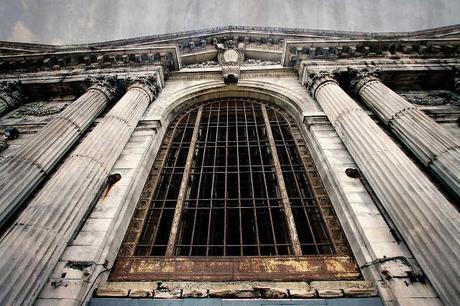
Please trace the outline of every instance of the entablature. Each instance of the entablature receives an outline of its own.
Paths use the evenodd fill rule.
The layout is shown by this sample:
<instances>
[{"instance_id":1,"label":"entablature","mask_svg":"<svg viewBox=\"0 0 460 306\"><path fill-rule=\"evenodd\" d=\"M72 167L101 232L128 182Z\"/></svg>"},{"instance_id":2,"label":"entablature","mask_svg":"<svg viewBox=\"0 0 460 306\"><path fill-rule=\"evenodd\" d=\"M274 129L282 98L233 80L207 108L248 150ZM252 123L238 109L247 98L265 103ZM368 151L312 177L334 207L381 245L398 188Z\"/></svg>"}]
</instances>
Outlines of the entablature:
<instances>
[{"instance_id":1,"label":"entablature","mask_svg":"<svg viewBox=\"0 0 460 306\"><path fill-rule=\"evenodd\" d=\"M414 59L423 58L455 58L459 56L460 52L460 39L456 38L444 39L446 38L438 38L434 39L391 39L387 40L377 39L356 40L352 39L344 40L308 40L302 41L294 40L285 42L281 63L285 66L296 66L300 61L314 59L325 59L332 60L344 58L382 58L397 59L410 58Z\"/></svg>"}]
</instances>

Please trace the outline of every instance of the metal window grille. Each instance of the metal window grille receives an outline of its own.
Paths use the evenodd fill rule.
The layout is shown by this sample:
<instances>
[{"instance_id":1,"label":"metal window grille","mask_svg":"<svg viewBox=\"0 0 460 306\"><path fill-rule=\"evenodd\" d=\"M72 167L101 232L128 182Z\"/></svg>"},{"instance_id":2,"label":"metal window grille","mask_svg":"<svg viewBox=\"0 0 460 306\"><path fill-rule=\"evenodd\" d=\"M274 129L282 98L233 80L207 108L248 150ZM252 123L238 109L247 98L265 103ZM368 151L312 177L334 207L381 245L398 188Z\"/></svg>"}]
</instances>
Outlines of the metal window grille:
<instances>
[{"instance_id":1,"label":"metal window grille","mask_svg":"<svg viewBox=\"0 0 460 306\"><path fill-rule=\"evenodd\" d=\"M180 269L180 260L184 258L193 259L203 269L203 258L207 263L225 258L237 261L244 257L270 257L285 258L308 256L346 256L352 273L356 277L354 261L350 259L350 250L335 216L313 162L294 121L280 109L257 101L240 98L226 98L207 102L181 115L171 124L146 184L120 251L117 262L162 257L169 262L174 261L175 268ZM113 274L117 275L117 267ZM122 270L126 271L126 264Z\"/></svg>"}]
</instances>

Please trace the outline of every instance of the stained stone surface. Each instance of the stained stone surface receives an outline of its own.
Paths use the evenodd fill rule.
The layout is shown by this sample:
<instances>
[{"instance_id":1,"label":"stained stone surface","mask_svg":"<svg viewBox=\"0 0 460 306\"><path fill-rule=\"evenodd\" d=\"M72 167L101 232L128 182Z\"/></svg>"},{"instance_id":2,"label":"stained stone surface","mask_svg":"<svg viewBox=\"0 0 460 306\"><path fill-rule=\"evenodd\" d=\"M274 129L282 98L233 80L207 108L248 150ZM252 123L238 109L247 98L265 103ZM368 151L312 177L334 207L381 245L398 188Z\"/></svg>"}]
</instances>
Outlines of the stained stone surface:
<instances>
[{"instance_id":1,"label":"stained stone surface","mask_svg":"<svg viewBox=\"0 0 460 306\"><path fill-rule=\"evenodd\" d=\"M114 112L108 109L100 114L56 165L57 169L24 203L25 211L14 219L0 243L0 254L5 258L0 279L3 283L0 296L13 292L9 297L18 304L25 298L38 305L79 304L87 302L94 292L101 297L91 300L115 303L148 301L154 303L155 295L168 303L187 295L179 303L211 301L210 295L249 299L244 302L263 304L270 298L305 305L318 302L333 306L341 301L365 305L379 304L439 305L456 292L446 289L456 268L445 269L455 256L456 228L450 218L456 214L439 194L445 190L420 164L416 170L407 164L416 162L413 154L401 150L403 144L381 121L376 112L355 103L348 113L344 109L350 102L345 94L323 88L322 102L311 97L305 88L306 79L296 69L302 60L311 69L337 71L342 89L347 90L348 68L379 67L383 83L393 86L422 112L455 135L460 135L458 120L460 113L455 88L453 68L459 66L459 27L454 27L409 33L378 34L272 28L227 26L222 28L64 47L0 42L0 80L21 80L25 90L27 103L5 113L0 119L0 131L15 126L21 132L18 139L5 140L8 148L0 153L0 161L11 156L27 145L48 122L64 114L87 87L87 80L101 75L117 77L125 93L133 79L151 76L160 68L165 74L156 84L164 88L153 103L148 104L139 88L123 99L124 107ZM356 281L330 280L319 282L175 282L152 279L145 282L111 282L109 276L120 246L169 124L177 114L198 103L224 97L242 97L262 100L282 108L294 118L314 161L363 277ZM221 69L218 43L227 49L242 46L238 64ZM224 84L223 75L238 72L238 84ZM119 173L122 178L112 186L106 186L108 174ZM443 271L447 286L439 286L437 274ZM438 260L432 270L426 270L428 260ZM429 282L420 283L422 267ZM351 168L358 176L347 176ZM69 103L61 113L58 108ZM41 175L38 170L26 173ZM325 105L326 99L335 102Z\"/></svg>"}]
</instances>

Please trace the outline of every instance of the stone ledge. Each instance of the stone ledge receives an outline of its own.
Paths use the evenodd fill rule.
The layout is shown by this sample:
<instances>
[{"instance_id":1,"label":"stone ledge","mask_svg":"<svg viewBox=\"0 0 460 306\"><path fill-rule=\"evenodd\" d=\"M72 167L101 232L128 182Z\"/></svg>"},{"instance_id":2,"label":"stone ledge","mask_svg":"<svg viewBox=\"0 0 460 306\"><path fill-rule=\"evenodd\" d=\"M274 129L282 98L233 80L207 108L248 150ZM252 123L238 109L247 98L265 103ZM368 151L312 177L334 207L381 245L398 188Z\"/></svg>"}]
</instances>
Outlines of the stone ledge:
<instances>
[{"instance_id":1,"label":"stone ledge","mask_svg":"<svg viewBox=\"0 0 460 306\"><path fill-rule=\"evenodd\" d=\"M124 297L128 296L130 290L129 289L115 288L98 288L96 291L95 295L98 297Z\"/></svg>"},{"instance_id":2,"label":"stone ledge","mask_svg":"<svg viewBox=\"0 0 460 306\"><path fill-rule=\"evenodd\" d=\"M374 285L365 281L314 281L309 284L305 282L244 282L133 282L108 282L96 291L96 296L101 297L114 297L118 296L143 297L152 297L158 299L201 298L217 298L232 299L245 298L284 299L288 298L297 299L325 298L350 297L373 297L378 296L378 292Z\"/></svg>"}]
</instances>

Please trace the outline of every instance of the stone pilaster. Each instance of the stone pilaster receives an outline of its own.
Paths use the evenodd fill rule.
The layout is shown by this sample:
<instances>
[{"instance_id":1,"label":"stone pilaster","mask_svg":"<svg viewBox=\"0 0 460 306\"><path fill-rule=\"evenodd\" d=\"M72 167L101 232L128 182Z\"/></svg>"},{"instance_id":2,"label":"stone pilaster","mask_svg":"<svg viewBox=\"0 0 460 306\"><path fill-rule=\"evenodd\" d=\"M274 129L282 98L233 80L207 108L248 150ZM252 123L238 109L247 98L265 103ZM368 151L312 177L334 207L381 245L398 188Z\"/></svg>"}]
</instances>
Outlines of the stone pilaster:
<instances>
[{"instance_id":1,"label":"stone pilaster","mask_svg":"<svg viewBox=\"0 0 460 306\"><path fill-rule=\"evenodd\" d=\"M460 270L458 263L458 255L460 251L460 217L458 212L433 184L376 123L362 110L360 106L343 91L331 74L311 71L301 64L300 69L302 83L305 83L312 96L318 101L340 137L384 207L422 268L445 303L453 304L460 299L460 290L458 286L458 277Z\"/></svg>"},{"instance_id":2,"label":"stone pilaster","mask_svg":"<svg viewBox=\"0 0 460 306\"><path fill-rule=\"evenodd\" d=\"M13 213L20 207L23 202L35 189L80 137L94 120L115 96L115 79L105 80L95 80L93 85L79 98L70 105L52 121L35 134L12 155L5 159L0 165L0 226L4 224Z\"/></svg>"},{"instance_id":3,"label":"stone pilaster","mask_svg":"<svg viewBox=\"0 0 460 306\"><path fill-rule=\"evenodd\" d=\"M108 182L108 177L114 164L131 135L138 122L148 106L155 98L159 89L161 69L155 73L155 77L144 78L134 81L125 94L95 128L88 135L35 197L19 217L17 221L0 243L0 255L3 259L0 263L0 304L10 305L17 304L31 304L36 298L38 294L68 243Z\"/></svg>"},{"instance_id":4,"label":"stone pilaster","mask_svg":"<svg viewBox=\"0 0 460 306\"><path fill-rule=\"evenodd\" d=\"M355 75L352 81L352 86L355 91L361 98L366 105L375 113L418 159L424 165L443 183L460 203L460 140L412 104L386 86L377 78L375 73L366 69L359 71L351 71Z\"/></svg>"},{"instance_id":5,"label":"stone pilaster","mask_svg":"<svg viewBox=\"0 0 460 306\"><path fill-rule=\"evenodd\" d=\"M7 81L3 82L0 82L0 115L22 104L23 100L22 90L21 85L19 81Z\"/></svg>"}]
</instances>

